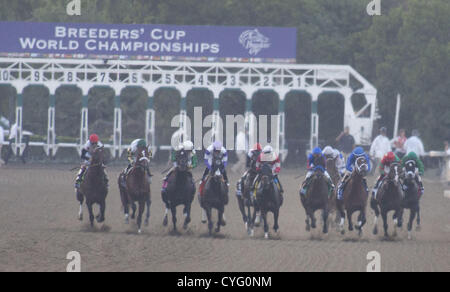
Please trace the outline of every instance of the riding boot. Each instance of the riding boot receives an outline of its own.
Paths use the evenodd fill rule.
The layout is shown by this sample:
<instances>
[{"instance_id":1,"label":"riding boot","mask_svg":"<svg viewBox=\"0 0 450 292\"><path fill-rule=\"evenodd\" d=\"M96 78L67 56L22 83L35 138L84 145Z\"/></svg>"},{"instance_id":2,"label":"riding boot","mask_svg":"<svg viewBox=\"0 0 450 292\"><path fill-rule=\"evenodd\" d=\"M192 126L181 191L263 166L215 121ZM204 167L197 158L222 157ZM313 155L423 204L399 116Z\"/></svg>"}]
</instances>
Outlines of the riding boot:
<instances>
[{"instance_id":1,"label":"riding boot","mask_svg":"<svg viewBox=\"0 0 450 292\"><path fill-rule=\"evenodd\" d=\"M345 175L343 179L339 185L338 187L337 196L337 201L341 201L343 198L343 193L346 185L350 177L349 175Z\"/></svg>"},{"instance_id":2,"label":"riding boot","mask_svg":"<svg viewBox=\"0 0 450 292\"><path fill-rule=\"evenodd\" d=\"M305 196L306 196L307 190L309 186L310 178L307 179L303 182L302 187L300 191L300 195Z\"/></svg>"},{"instance_id":3,"label":"riding boot","mask_svg":"<svg viewBox=\"0 0 450 292\"><path fill-rule=\"evenodd\" d=\"M81 167L76 179L75 186L76 189L79 189L83 178L84 173L86 168L85 167Z\"/></svg>"}]
</instances>

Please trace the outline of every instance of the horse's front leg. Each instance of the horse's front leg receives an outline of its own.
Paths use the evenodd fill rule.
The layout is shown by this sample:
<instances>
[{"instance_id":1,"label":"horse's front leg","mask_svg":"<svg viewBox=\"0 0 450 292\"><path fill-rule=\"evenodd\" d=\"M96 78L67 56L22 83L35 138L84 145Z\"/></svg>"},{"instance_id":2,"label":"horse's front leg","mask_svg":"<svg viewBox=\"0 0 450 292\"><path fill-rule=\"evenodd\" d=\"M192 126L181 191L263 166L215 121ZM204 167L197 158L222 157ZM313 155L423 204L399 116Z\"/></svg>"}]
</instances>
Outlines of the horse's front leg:
<instances>
[{"instance_id":1,"label":"horse's front leg","mask_svg":"<svg viewBox=\"0 0 450 292\"><path fill-rule=\"evenodd\" d=\"M408 234L408 239L411 240L412 238L412 227L414 222L415 216L416 218L417 209L416 207L412 207L410 210L410 215L408 224L407 228Z\"/></svg>"},{"instance_id":2,"label":"horse's front leg","mask_svg":"<svg viewBox=\"0 0 450 292\"><path fill-rule=\"evenodd\" d=\"M149 225L149 221L151 213L150 210L151 204L151 200L149 195L146 201L147 211L145 222L145 226L148 226Z\"/></svg>"},{"instance_id":3,"label":"horse's front leg","mask_svg":"<svg viewBox=\"0 0 450 292\"><path fill-rule=\"evenodd\" d=\"M264 227L265 239L269 239L269 227L267 221L267 211L265 210L263 210L261 215L263 220Z\"/></svg>"},{"instance_id":4,"label":"horse's front leg","mask_svg":"<svg viewBox=\"0 0 450 292\"><path fill-rule=\"evenodd\" d=\"M100 212L97 217L97 219L96 217L98 223L102 223L106 220L105 219L106 203L104 199L99 205L100 205Z\"/></svg>"},{"instance_id":5,"label":"horse's front leg","mask_svg":"<svg viewBox=\"0 0 450 292\"><path fill-rule=\"evenodd\" d=\"M90 202L86 202L86 204L88 208L90 224L91 227L94 227L94 220L95 216L94 218L93 208L93 204Z\"/></svg>"},{"instance_id":6,"label":"horse's front leg","mask_svg":"<svg viewBox=\"0 0 450 292\"><path fill-rule=\"evenodd\" d=\"M133 210L131 218L134 220L136 217L136 212L137 210L136 203L131 200L130 201L131 206L132 208L132 212Z\"/></svg>"},{"instance_id":7,"label":"horse's front leg","mask_svg":"<svg viewBox=\"0 0 450 292\"><path fill-rule=\"evenodd\" d=\"M326 208L324 208L322 213L324 225L323 228L323 234L327 234L328 232L328 222L329 210Z\"/></svg>"},{"instance_id":8,"label":"horse's front leg","mask_svg":"<svg viewBox=\"0 0 450 292\"><path fill-rule=\"evenodd\" d=\"M213 225L212 216L212 208L208 206L204 210L206 214L208 224L208 228L209 236L212 236Z\"/></svg>"},{"instance_id":9,"label":"horse's front leg","mask_svg":"<svg viewBox=\"0 0 450 292\"><path fill-rule=\"evenodd\" d=\"M243 221L247 229L248 221L248 217L246 216L246 212L245 208L244 199L242 195L238 195L237 198L239 209L242 215Z\"/></svg>"},{"instance_id":10,"label":"horse's front leg","mask_svg":"<svg viewBox=\"0 0 450 292\"><path fill-rule=\"evenodd\" d=\"M274 225L273 230L274 228L275 233L278 233L279 229L279 209L277 209L276 211L275 209L274 216Z\"/></svg>"},{"instance_id":11,"label":"horse's front leg","mask_svg":"<svg viewBox=\"0 0 450 292\"><path fill-rule=\"evenodd\" d=\"M222 225L223 225L223 221L224 207L222 207L218 209L218 217L217 226L215 230L216 233L219 233Z\"/></svg>"},{"instance_id":12,"label":"horse's front leg","mask_svg":"<svg viewBox=\"0 0 450 292\"><path fill-rule=\"evenodd\" d=\"M348 225L349 231L353 231L354 230L353 221L352 223L352 218L353 212L351 212L347 211L347 215Z\"/></svg>"},{"instance_id":13,"label":"horse's front leg","mask_svg":"<svg viewBox=\"0 0 450 292\"><path fill-rule=\"evenodd\" d=\"M176 215L177 209L176 211L176 206L172 206L171 209L172 218L173 226L173 231L176 232L177 232L177 219Z\"/></svg>"},{"instance_id":14,"label":"horse's front leg","mask_svg":"<svg viewBox=\"0 0 450 292\"><path fill-rule=\"evenodd\" d=\"M183 227L186 231L188 227L188 226L191 221L191 203L186 203L184 210L185 211L184 213L185 219Z\"/></svg>"},{"instance_id":15,"label":"horse's front leg","mask_svg":"<svg viewBox=\"0 0 450 292\"><path fill-rule=\"evenodd\" d=\"M83 209L84 197L77 189L76 194L77 200L79 201L80 205L79 209L78 218L79 221L83 221Z\"/></svg>"},{"instance_id":16,"label":"horse's front leg","mask_svg":"<svg viewBox=\"0 0 450 292\"><path fill-rule=\"evenodd\" d=\"M384 235L387 239L389 237L388 232L388 228L387 215L387 211L382 210L381 214L383 222L384 234Z\"/></svg>"},{"instance_id":17,"label":"horse's front leg","mask_svg":"<svg viewBox=\"0 0 450 292\"><path fill-rule=\"evenodd\" d=\"M142 220L143 214L145 210L146 202L144 201L139 201L138 205L139 207L138 215L137 220L138 230L138 234L141 234L142 232L141 225L142 227Z\"/></svg>"}]
</instances>

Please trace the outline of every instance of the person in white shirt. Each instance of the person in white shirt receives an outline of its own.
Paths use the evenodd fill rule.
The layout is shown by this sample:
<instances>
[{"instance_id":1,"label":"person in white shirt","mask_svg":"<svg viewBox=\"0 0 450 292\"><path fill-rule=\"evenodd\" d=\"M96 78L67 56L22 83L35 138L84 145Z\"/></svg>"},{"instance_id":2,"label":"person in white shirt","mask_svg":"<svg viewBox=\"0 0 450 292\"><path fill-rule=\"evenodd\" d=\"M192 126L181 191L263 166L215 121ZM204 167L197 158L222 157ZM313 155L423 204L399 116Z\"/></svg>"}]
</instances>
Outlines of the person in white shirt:
<instances>
[{"instance_id":1,"label":"person in white shirt","mask_svg":"<svg viewBox=\"0 0 450 292\"><path fill-rule=\"evenodd\" d=\"M1 154L2 153L2 149L4 141L4 130L2 126L0 124L0 165L3 165L4 164L4 160L3 162Z\"/></svg>"},{"instance_id":2,"label":"person in white shirt","mask_svg":"<svg viewBox=\"0 0 450 292\"><path fill-rule=\"evenodd\" d=\"M418 130L413 130L412 133L412 137L408 138L404 145L405 149L406 149L406 153L414 152L419 156L424 156L425 154L424 146L420 138L419 139L420 134Z\"/></svg>"},{"instance_id":3,"label":"person in white shirt","mask_svg":"<svg viewBox=\"0 0 450 292\"><path fill-rule=\"evenodd\" d=\"M369 152L370 156L378 159L381 160L385 154L391 151L391 144L389 140L386 135L387 135L387 129L383 126L380 130L380 135L376 137L374 141L373 141Z\"/></svg>"}]
</instances>

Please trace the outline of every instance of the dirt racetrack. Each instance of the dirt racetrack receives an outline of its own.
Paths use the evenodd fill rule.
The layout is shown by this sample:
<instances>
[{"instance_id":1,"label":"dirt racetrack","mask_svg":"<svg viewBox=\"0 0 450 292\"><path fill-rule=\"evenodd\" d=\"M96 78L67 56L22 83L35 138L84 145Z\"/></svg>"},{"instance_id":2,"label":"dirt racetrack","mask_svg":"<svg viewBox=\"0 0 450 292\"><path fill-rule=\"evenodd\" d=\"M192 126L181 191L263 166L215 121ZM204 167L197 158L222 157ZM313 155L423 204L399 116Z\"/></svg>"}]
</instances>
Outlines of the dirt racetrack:
<instances>
[{"instance_id":1,"label":"dirt racetrack","mask_svg":"<svg viewBox=\"0 0 450 292\"><path fill-rule=\"evenodd\" d=\"M80 223L77 219L78 207L72 187L75 173L68 171L70 166L25 166L14 165L0 168L0 271L51 271L64 272L69 261L65 259L68 252L77 250L81 255L81 271L179 271L183 272L218 271L260 272L283 271L366 271L368 251L378 251L381 255L381 271L450 271L450 199L444 198L442 185L431 180L425 180L426 193L422 201L422 231L414 233L414 240L407 240L404 229L396 239L386 240L371 234L373 218L372 211L368 212L368 222L362 239L358 239L356 234L338 235L333 228L328 235L322 237L316 229L314 237L305 231L305 215L298 196L299 181L293 178L300 173L293 171L284 171L281 176L286 192L280 218L280 234L271 240L264 240L261 228L257 230L255 238L248 238L237 205L234 189L230 193L230 203L226 209L227 226L223 229L221 234L211 238L207 236L207 226L200 223L200 209L197 199L193 204L192 214L193 220L188 231L181 231L181 235L171 235L170 229L162 226L163 208L160 195L161 175L155 169L152 187L152 202L150 226L145 228L143 235L137 235L135 225L124 225L117 184L118 168L107 168L110 181L110 190L107 200L106 226L98 226L91 231L86 220ZM178 215L180 230L182 226L181 210L179 206ZM233 187L238 175L232 174L231 179ZM195 178L200 178L200 172L195 172ZM372 187L374 178L369 180Z\"/></svg>"}]
</instances>

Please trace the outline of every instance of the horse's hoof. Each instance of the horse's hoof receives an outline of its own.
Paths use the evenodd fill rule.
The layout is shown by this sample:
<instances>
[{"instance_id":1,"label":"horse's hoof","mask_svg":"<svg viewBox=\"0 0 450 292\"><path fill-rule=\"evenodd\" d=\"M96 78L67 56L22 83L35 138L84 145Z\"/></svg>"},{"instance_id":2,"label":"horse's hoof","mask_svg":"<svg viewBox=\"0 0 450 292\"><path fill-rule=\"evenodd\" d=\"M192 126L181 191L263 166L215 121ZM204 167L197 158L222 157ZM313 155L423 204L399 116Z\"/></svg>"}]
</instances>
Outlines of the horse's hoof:
<instances>
[{"instance_id":1,"label":"horse's hoof","mask_svg":"<svg viewBox=\"0 0 450 292\"><path fill-rule=\"evenodd\" d=\"M219 224L223 227L227 226L226 225L226 222L224 221L223 221Z\"/></svg>"},{"instance_id":2,"label":"horse's hoof","mask_svg":"<svg viewBox=\"0 0 450 292\"><path fill-rule=\"evenodd\" d=\"M216 228L215 231L215 233L219 233L220 232L220 228Z\"/></svg>"},{"instance_id":3,"label":"horse's hoof","mask_svg":"<svg viewBox=\"0 0 450 292\"><path fill-rule=\"evenodd\" d=\"M362 229L359 229L358 236L361 238L363 234L363 233Z\"/></svg>"},{"instance_id":4,"label":"horse's hoof","mask_svg":"<svg viewBox=\"0 0 450 292\"><path fill-rule=\"evenodd\" d=\"M165 216L163 222L163 226L167 227L166 226L168 225L168 218L169 217Z\"/></svg>"},{"instance_id":5,"label":"horse's hoof","mask_svg":"<svg viewBox=\"0 0 450 292\"><path fill-rule=\"evenodd\" d=\"M138 234L142 234L142 230L140 228L138 231Z\"/></svg>"},{"instance_id":6,"label":"horse's hoof","mask_svg":"<svg viewBox=\"0 0 450 292\"><path fill-rule=\"evenodd\" d=\"M408 240L412 240L412 235L410 231L408 233L407 239L408 237Z\"/></svg>"},{"instance_id":7,"label":"horse's hoof","mask_svg":"<svg viewBox=\"0 0 450 292\"><path fill-rule=\"evenodd\" d=\"M254 231L252 228L249 232L250 237L254 237Z\"/></svg>"},{"instance_id":8,"label":"horse's hoof","mask_svg":"<svg viewBox=\"0 0 450 292\"><path fill-rule=\"evenodd\" d=\"M265 239L269 239L269 233L265 233Z\"/></svg>"},{"instance_id":9,"label":"horse's hoof","mask_svg":"<svg viewBox=\"0 0 450 292\"><path fill-rule=\"evenodd\" d=\"M341 232L341 235L345 235L345 230L341 230L340 234Z\"/></svg>"},{"instance_id":10,"label":"horse's hoof","mask_svg":"<svg viewBox=\"0 0 450 292\"><path fill-rule=\"evenodd\" d=\"M374 228L373 233L373 235L377 235L378 233L378 229L376 228Z\"/></svg>"}]
</instances>

